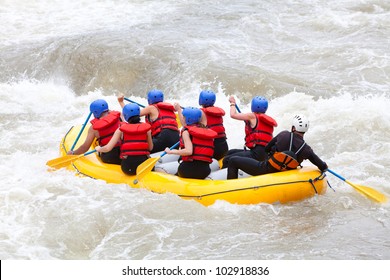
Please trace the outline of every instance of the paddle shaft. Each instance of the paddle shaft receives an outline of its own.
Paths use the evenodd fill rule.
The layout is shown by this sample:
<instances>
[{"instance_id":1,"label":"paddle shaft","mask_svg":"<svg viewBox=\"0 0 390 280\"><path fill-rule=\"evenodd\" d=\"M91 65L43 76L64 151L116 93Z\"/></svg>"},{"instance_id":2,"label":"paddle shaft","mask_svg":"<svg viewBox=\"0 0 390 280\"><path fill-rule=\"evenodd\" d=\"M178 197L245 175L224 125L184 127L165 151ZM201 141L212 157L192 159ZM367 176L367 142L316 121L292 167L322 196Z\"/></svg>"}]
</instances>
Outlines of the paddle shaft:
<instances>
[{"instance_id":1,"label":"paddle shaft","mask_svg":"<svg viewBox=\"0 0 390 280\"><path fill-rule=\"evenodd\" d=\"M79 133L72 146L70 150L71 151L73 151L83 131L86 126L86 125L90 118L92 114L92 112L90 112L87 118L82 126L82 127Z\"/></svg>"},{"instance_id":2,"label":"paddle shaft","mask_svg":"<svg viewBox=\"0 0 390 280\"><path fill-rule=\"evenodd\" d=\"M340 179L346 182L346 179L340 175L329 169L327 171L329 172Z\"/></svg>"},{"instance_id":3,"label":"paddle shaft","mask_svg":"<svg viewBox=\"0 0 390 280\"><path fill-rule=\"evenodd\" d=\"M125 97L124 99L129 102L136 104L141 107L144 108L145 108L145 106L134 101L130 99Z\"/></svg>"},{"instance_id":4,"label":"paddle shaft","mask_svg":"<svg viewBox=\"0 0 390 280\"><path fill-rule=\"evenodd\" d=\"M171 150L177 147L180 143L180 141L178 141L178 142L174 144L174 145L169 148ZM165 150L160 156L160 158L167 154L167 153Z\"/></svg>"},{"instance_id":5,"label":"paddle shaft","mask_svg":"<svg viewBox=\"0 0 390 280\"><path fill-rule=\"evenodd\" d=\"M95 148L94 150L92 150L83 154L82 156L86 156L93 153L97 152Z\"/></svg>"}]
</instances>

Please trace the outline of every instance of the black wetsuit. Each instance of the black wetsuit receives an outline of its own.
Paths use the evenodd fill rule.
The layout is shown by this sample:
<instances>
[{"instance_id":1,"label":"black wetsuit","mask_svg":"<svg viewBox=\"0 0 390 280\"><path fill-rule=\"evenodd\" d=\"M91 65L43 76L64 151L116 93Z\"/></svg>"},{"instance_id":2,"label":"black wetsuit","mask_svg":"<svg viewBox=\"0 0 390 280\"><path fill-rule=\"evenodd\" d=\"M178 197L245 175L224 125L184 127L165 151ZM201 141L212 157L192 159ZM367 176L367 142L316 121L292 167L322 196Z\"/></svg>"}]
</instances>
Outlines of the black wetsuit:
<instances>
[{"instance_id":1,"label":"black wetsuit","mask_svg":"<svg viewBox=\"0 0 390 280\"><path fill-rule=\"evenodd\" d=\"M227 168L229 164L230 159L233 157L241 157L254 159L258 161L262 161L266 159L267 158L265 150L265 146L258 145L251 149L230 149L225 157L224 156L222 168Z\"/></svg>"},{"instance_id":2,"label":"black wetsuit","mask_svg":"<svg viewBox=\"0 0 390 280\"><path fill-rule=\"evenodd\" d=\"M104 163L112 164L116 164L120 165L122 161L120 157L120 146L116 146L110 151L106 153L99 153L99 155Z\"/></svg>"},{"instance_id":3,"label":"black wetsuit","mask_svg":"<svg viewBox=\"0 0 390 280\"><path fill-rule=\"evenodd\" d=\"M238 178L238 171L239 169L249 174L254 176L259 175L270 173L278 172L278 170L272 167L268 162L268 160L258 161L252 158L232 157L229 161L228 167L227 178L232 179ZM265 148L265 153L271 154L275 152L279 152L289 150L290 142L291 132L287 131L282 131L275 137L269 142ZM310 146L306 144L297 155L297 159L300 164L305 158L315 165L322 171L326 170L328 168L326 163L321 160L314 152ZM292 151L297 151L301 147L304 142L303 138L299 133L294 133L293 141L292 146Z\"/></svg>"}]
</instances>

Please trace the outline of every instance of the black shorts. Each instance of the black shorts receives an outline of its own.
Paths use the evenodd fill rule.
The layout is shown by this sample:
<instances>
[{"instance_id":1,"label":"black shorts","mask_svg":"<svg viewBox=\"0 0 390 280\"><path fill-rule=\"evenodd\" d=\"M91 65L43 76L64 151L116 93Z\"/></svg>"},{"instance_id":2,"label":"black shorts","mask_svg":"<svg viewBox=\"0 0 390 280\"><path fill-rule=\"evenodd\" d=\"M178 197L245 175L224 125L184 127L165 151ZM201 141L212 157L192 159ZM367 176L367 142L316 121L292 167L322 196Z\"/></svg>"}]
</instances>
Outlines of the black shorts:
<instances>
[{"instance_id":1,"label":"black shorts","mask_svg":"<svg viewBox=\"0 0 390 280\"><path fill-rule=\"evenodd\" d=\"M138 156L129 156L125 159L122 159L122 161L121 168L124 173L130 175L134 175L136 174L136 170L139 165L149 158L149 156L147 155L140 155Z\"/></svg>"},{"instance_id":2,"label":"black shorts","mask_svg":"<svg viewBox=\"0 0 390 280\"><path fill-rule=\"evenodd\" d=\"M100 157L103 162L105 163L112 164L116 164L120 165L122 160L121 161L120 154L120 147L118 146L116 147L114 147L110 152L104 153L100 153Z\"/></svg>"},{"instance_id":3,"label":"black shorts","mask_svg":"<svg viewBox=\"0 0 390 280\"><path fill-rule=\"evenodd\" d=\"M188 162L182 161L180 164L178 170L178 176L184 178L203 179L207 177L210 173L211 172L210 165L208 162L195 160L193 161L186 161Z\"/></svg>"}]
</instances>

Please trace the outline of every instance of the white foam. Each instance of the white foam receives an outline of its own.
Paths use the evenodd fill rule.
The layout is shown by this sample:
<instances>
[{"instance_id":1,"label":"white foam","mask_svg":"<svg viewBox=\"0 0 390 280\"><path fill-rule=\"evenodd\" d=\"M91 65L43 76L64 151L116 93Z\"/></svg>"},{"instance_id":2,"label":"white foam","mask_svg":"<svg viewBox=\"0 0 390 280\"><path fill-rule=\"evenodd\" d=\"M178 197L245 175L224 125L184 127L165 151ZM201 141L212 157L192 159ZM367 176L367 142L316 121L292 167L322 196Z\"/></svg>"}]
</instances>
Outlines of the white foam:
<instances>
[{"instance_id":1,"label":"white foam","mask_svg":"<svg viewBox=\"0 0 390 280\"><path fill-rule=\"evenodd\" d=\"M222 5L218 2L202 5L197 1L38 1L15 0L2 2L0 24L1 75L0 80L0 183L1 259L64 259L103 258L143 259L185 258L190 259L214 258L239 259L251 257L258 259L286 258L313 259L389 259L389 252L383 250L389 241L388 204L377 206L359 194L349 185L329 174L328 179L336 191L301 203L271 206L263 205L241 206L220 202L207 208L194 201L183 200L172 194L158 195L147 191L76 176L65 170L48 172L45 164L47 160L57 157L59 142L71 126L85 122L90 102L98 98L105 98L113 110L121 110L113 93L104 87L76 93L70 76L80 77L79 84L89 84L91 79L106 79L109 86L116 87L118 74L130 98L141 104L147 104L144 94L134 87L139 84L147 88L162 87L169 101L179 101L182 106L197 106L200 89L211 88L218 94L216 104L228 112L224 119L230 148L242 148L244 141L244 123L230 118L228 96L236 95L241 112L250 112L249 102L253 95L263 95L269 98L269 113L279 124L274 133L290 128L292 117L299 112L309 116L311 127L305 138L315 151L331 168L351 181L372 187L390 196L389 181L390 102L388 44L390 20L388 5L382 1L289 1L228 1ZM108 67L115 64L114 73L100 75Z\"/></svg>"}]
</instances>

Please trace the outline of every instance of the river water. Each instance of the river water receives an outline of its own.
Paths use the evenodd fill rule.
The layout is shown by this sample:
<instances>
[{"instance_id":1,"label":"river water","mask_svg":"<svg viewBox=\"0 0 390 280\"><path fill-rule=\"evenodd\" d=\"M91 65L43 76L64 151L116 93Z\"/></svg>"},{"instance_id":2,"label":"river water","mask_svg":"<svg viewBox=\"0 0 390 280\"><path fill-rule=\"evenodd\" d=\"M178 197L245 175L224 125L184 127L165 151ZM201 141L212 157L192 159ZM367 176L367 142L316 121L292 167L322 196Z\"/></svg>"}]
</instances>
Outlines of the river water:
<instances>
[{"instance_id":1,"label":"river water","mask_svg":"<svg viewBox=\"0 0 390 280\"><path fill-rule=\"evenodd\" d=\"M280 123L275 132L290 128L292 117L298 113L307 115L312 125L305 139L328 166L352 182L372 187L390 197L390 109L390 2L377 0L311 0L171 1L151 1L99 0L92 1L24 0L0 0L0 222L0 259L65 260L69 259L200 260L246 259L285 260L390 260L390 218L389 203L377 204L360 195L350 186L330 174L328 178L332 187L325 195L285 205L233 205L220 201L209 207L168 194L161 195L123 185L115 185L88 178L81 178L68 171L48 172L45 162L58 156L60 140L72 125L83 123L88 115L89 102L104 97L112 109L119 110L115 95L122 91L127 97L146 105L145 93L152 88L163 89L167 101L178 101L184 106L197 104L199 90L209 88L217 93L217 105L229 110L228 95L235 95L243 112L250 111L249 103L253 96L262 95L269 99L269 114ZM244 124L226 116L225 121L230 149L243 146Z\"/></svg>"}]
</instances>

